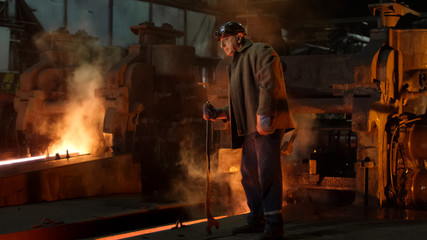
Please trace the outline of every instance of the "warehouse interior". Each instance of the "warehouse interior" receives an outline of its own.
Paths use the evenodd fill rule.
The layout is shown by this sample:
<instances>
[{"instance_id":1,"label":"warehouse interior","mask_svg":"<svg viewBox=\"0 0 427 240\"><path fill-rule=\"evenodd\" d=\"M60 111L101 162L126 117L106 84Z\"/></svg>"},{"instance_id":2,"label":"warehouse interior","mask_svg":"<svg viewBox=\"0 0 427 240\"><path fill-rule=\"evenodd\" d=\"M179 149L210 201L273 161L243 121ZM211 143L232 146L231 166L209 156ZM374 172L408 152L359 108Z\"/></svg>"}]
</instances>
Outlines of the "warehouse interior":
<instances>
[{"instance_id":1,"label":"warehouse interior","mask_svg":"<svg viewBox=\"0 0 427 240\"><path fill-rule=\"evenodd\" d=\"M26 218L25 227L12 222L0 234L0 239L24 239L28 236L38 236L32 239L86 239L185 220L204 218L204 206L209 199L217 216L240 216L248 211L241 183L240 167L241 149L232 149L230 139L230 124L217 120L209 125L202 117L202 106L207 101L218 107L228 104L228 67L232 59L226 56L213 35L220 25L229 21L239 21L245 28L249 39L270 44L280 56L290 109L296 122L296 129L282 138L283 206L311 203L369 208L383 217L387 209L415 212L424 219L427 201L427 1L374 0L352 1L328 0L230 0L0 0L0 210L5 212L3 221ZM81 219L61 220L61 205L68 201L78 201L80 212L89 211L106 202L117 207L124 203L132 206L133 212L122 206L119 212L109 213L94 220ZM34 219L20 211L27 208L43 209L50 204L56 220L48 216L48 209ZM210 176L211 188L206 190L207 176Z\"/></svg>"}]
</instances>

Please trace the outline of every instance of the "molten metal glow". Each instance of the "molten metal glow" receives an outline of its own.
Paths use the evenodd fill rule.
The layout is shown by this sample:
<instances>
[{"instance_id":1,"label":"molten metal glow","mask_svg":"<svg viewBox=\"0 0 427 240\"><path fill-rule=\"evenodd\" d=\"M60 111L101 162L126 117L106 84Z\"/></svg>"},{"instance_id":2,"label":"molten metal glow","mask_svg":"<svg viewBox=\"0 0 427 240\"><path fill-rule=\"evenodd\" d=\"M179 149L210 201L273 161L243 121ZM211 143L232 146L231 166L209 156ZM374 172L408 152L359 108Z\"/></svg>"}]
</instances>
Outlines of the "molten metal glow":
<instances>
[{"instance_id":1,"label":"molten metal glow","mask_svg":"<svg viewBox=\"0 0 427 240\"><path fill-rule=\"evenodd\" d=\"M146 234L154 233L162 231L170 230L176 226L176 224L171 224L173 225L167 225L159 227L141 230L138 231L121 234L116 235L97 239L95 240L116 240L134 237L139 236ZM205 222L208 220L206 219L198 219L200 220L196 220L183 223L182 224L186 226L200 223ZM228 217L229 216L218 216L220 217L215 217L215 219L220 219Z\"/></svg>"},{"instance_id":2,"label":"molten metal glow","mask_svg":"<svg viewBox=\"0 0 427 240\"><path fill-rule=\"evenodd\" d=\"M45 156L38 156L36 157L31 157L27 158L15 159L0 161L0 166L7 165L15 164L18 163L29 162L39 160L41 160L47 157Z\"/></svg>"},{"instance_id":3,"label":"molten metal glow","mask_svg":"<svg viewBox=\"0 0 427 240\"><path fill-rule=\"evenodd\" d=\"M15 159L4 160L0 161L0 166L15 164L20 163L30 162L39 160L43 160L47 158L47 156L45 155L43 156L38 156L25 158ZM75 156L80 154L77 152L73 152L75 153L69 153L69 155ZM60 153L58 154L62 157L66 157L66 153ZM49 158L52 157L52 158L56 156L56 154L49 154Z\"/></svg>"},{"instance_id":4,"label":"molten metal glow","mask_svg":"<svg viewBox=\"0 0 427 240\"><path fill-rule=\"evenodd\" d=\"M67 93L66 91L67 101L64 100L61 114L55 114L53 118L49 112L46 117L40 117L35 125L34 133L38 135L43 136L50 140L49 146L43 146L48 148L43 154L50 154L64 151L66 148L70 152L79 152L82 154L98 152L104 150L102 131L102 123L104 118L105 110L103 103L100 98L95 96L95 89L101 88L104 83L104 78L101 72L102 68L96 65L83 64L77 67L71 75L64 80L67 87Z\"/></svg>"}]
</instances>

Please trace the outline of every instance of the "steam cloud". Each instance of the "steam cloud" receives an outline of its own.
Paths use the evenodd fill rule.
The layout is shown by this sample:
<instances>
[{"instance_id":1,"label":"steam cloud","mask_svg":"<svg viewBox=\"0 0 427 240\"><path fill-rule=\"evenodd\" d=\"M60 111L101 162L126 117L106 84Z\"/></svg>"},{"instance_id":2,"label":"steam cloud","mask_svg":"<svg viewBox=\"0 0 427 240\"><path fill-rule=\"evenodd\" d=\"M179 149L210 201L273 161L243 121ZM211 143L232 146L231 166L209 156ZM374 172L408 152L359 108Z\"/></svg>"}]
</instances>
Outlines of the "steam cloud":
<instances>
[{"instance_id":1,"label":"steam cloud","mask_svg":"<svg viewBox=\"0 0 427 240\"><path fill-rule=\"evenodd\" d=\"M63 93L66 97L58 98L55 103L61 108L61 114L52 114L47 117L40 117L38 123L35 127L36 134L42 135L48 139L49 144L48 148L43 150L50 154L63 153L67 150L70 152L88 153L97 154L102 153L105 148L103 145L104 141L102 134L102 126L105 109L104 108L101 99L95 97L95 90L104 86L105 81L104 75L114 62L121 58L119 51L110 49L103 48L97 43L96 39L89 36L83 31L79 31L74 35L70 35L68 39L54 39L58 32L46 33L35 39L36 46L42 51L50 50L51 46L55 46L65 58L70 58L69 62L65 61L60 63L52 62L53 68L60 68L65 74L48 86L56 85L51 89L42 89L48 91L50 90Z\"/></svg>"},{"instance_id":2,"label":"steam cloud","mask_svg":"<svg viewBox=\"0 0 427 240\"><path fill-rule=\"evenodd\" d=\"M206 172L205 137L205 121L201 119L199 120L183 119L180 124L180 130L184 132L178 135L182 136L180 143L180 152L179 150L180 159L178 164L182 170L179 179L175 179L171 185L173 188L171 194L181 199L186 202L205 202ZM218 150L214 148L214 143L211 146L211 181L212 209L214 215L221 214L225 214L229 215L240 214L248 211L245 195L241 183L240 164L240 157L236 155L235 163L236 172L223 172L218 165L216 161L218 157Z\"/></svg>"},{"instance_id":3,"label":"steam cloud","mask_svg":"<svg viewBox=\"0 0 427 240\"><path fill-rule=\"evenodd\" d=\"M98 146L102 145L102 121L105 110L99 98L95 98L94 91L102 86L103 79L99 67L92 65L86 64L78 67L74 72L73 76L67 79L68 85L68 94L69 98L65 106L67 110L60 120L56 124L55 128L53 131L56 135L55 140L51 148L60 150L67 149L83 153L92 153Z\"/></svg>"},{"instance_id":4,"label":"steam cloud","mask_svg":"<svg viewBox=\"0 0 427 240\"><path fill-rule=\"evenodd\" d=\"M313 127L316 121L316 114L308 113L294 113L293 116L296 124L297 134L293 144L293 150L290 156L286 157L282 160L283 166L284 186L283 184L284 192L296 190L300 186L295 186L295 184L289 184L293 182L291 178L297 174L300 170L298 163L301 163L302 159L310 159L311 149L314 144L317 138L317 132L313 131Z\"/></svg>"}]
</instances>

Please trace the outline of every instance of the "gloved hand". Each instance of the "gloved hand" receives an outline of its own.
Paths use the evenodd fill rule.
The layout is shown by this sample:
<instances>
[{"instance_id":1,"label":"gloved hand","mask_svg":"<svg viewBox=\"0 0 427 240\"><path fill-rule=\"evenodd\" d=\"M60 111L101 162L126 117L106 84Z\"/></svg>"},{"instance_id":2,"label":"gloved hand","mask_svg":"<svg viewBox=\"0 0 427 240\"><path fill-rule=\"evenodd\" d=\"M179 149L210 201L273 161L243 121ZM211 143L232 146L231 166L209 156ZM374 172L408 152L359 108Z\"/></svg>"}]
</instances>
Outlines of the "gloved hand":
<instances>
[{"instance_id":1,"label":"gloved hand","mask_svg":"<svg viewBox=\"0 0 427 240\"><path fill-rule=\"evenodd\" d=\"M208 102L206 102L203 106L203 118L206 120L215 120L221 113L222 112L221 109L216 108Z\"/></svg>"},{"instance_id":2,"label":"gloved hand","mask_svg":"<svg viewBox=\"0 0 427 240\"><path fill-rule=\"evenodd\" d=\"M273 126L273 118L275 117L263 115L257 115L257 130L259 134L264 135L268 135L274 133L275 129Z\"/></svg>"}]
</instances>

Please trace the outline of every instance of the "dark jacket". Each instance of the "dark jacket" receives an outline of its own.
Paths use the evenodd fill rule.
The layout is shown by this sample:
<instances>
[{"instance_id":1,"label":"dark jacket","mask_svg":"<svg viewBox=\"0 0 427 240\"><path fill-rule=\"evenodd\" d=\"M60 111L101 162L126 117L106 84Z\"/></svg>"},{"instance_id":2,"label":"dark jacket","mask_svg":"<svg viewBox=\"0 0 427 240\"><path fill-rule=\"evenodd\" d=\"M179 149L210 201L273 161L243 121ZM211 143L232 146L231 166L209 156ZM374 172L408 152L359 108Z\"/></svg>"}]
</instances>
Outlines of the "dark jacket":
<instances>
[{"instance_id":1,"label":"dark jacket","mask_svg":"<svg viewBox=\"0 0 427 240\"><path fill-rule=\"evenodd\" d=\"M231 123L232 132L236 132L239 137L256 131L257 118L256 115L262 115L273 116L273 126L277 129L287 129L294 128L294 122L288 107L285 85L281 63L278 55L271 46L263 43L255 43L246 38L240 50L234 53L233 60L229 70L229 104L222 108L228 114L227 116ZM238 147L236 140L234 135L232 141L233 148Z\"/></svg>"}]
</instances>

